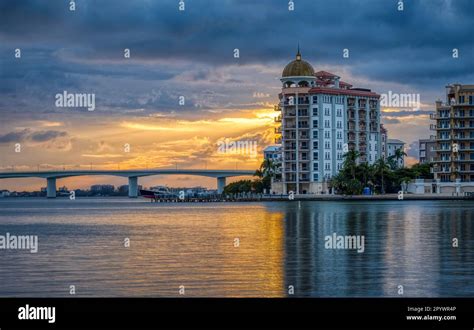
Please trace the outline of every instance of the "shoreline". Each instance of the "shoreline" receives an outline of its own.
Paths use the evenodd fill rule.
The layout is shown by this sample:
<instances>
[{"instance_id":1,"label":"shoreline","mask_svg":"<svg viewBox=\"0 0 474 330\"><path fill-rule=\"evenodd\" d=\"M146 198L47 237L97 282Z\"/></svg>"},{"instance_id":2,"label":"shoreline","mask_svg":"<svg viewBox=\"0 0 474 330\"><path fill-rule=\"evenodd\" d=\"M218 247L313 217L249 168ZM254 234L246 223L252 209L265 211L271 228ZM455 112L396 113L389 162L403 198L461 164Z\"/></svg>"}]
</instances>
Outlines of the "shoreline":
<instances>
[{"instance_id":1,"label":"shoreline","mask_svg":"<svg viewBox=\"0 0 474 330\"><path fill-rule=\"evenodd\" d=\"M456 201L461 200L470 201L474 201L474 196L458 196L450 194L404 194L401 200L398 194L385 194L383 195L300 195L295 195L293 199L289 199L288 195L271 195L250 197L228 198L222 198L200 199L195 198L182 200L176 199L152 201L140 197L136 198L129 198L125 196L94 196L76 197L77 200L112 199L130 199L131 201L140 200L146 202L155 204L168 203L221 203L244 202L265 202L272 201L276 202L295 201L405 201L407 200L412 201L423 200L421 201L436 200L451 200ZM28 196L21 197L16 196L14 197L6 197L0 198L0 201L37 199L46 201L63 200L70 199L67 197L48 198L44 197Z\"/></svg>"}]
</instances>

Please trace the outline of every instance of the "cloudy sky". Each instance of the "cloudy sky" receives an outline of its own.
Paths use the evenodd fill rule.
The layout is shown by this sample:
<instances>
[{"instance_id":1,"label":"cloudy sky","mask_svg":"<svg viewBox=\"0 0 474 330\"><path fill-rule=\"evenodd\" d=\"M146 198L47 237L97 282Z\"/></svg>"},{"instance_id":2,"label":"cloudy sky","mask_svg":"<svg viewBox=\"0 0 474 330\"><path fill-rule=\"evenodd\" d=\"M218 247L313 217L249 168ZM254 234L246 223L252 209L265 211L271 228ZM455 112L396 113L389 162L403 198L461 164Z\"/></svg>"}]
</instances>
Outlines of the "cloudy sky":
<instances>
[{"instance_id":1,"label":"cloudy sky","mask_svg":"<svg viewBox=\"0 0 474 330\"><path fill-rule=\"evenodd\" d=\"M474 0L405 0L403 11L398 11L398 0L294 0L294 11L288 10L288 1L270 0L185 0L185 11L179 11L179 1L123 0L76 0L76 10L71 12L69 0L0 1L0 167L5 170L68 168L134 168L155 167L256 169L262 158L245 154L220 154L217 142L227 139L256 141L259 153L273 141L273 104L277 103L282 69L294 56L299 42L303 56L315 69L334 72L356 87L370 88L378 93L415 93L421 96L421 109L403 108L383 108L383 121L391 137L406 141L410 156L417 154L416 140L430 136L428 114L437 99L444 99L444 87L449 83L474 84ZM96 109L55 107L55 95L62 92L95 94ZM197 177L154 177L141 180L141 184L196 185L216 186L214 180ZM59 184L74 188L86 187L93 183L126 183L120 178L85 177L61 180ZM45 184L42 180L26 179L22 180L1 180L1 189L37 188ZM349 58L343 58L343 49L349 49ZM130 49L130 58L124 57L124 49ZM15 49L21 50L21 58L15 57ZM16 143L21 144L21 152L15 152ZM234 49L239 49L239 58L234 57ZM453 57L453 49L457 49L459 57ZM123 146L127 144L131 147L128 153Z\"/></svg>"}]
</instances>

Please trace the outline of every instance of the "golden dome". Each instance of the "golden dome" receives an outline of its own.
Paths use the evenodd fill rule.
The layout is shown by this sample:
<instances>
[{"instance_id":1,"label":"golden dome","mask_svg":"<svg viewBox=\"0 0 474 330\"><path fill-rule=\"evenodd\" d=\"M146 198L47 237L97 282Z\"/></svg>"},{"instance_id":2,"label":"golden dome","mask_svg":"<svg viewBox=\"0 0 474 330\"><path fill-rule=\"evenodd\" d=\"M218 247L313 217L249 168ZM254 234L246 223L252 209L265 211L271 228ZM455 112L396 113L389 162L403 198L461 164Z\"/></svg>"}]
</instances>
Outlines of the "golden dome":
<instances>
[{"instance_id":1,"label":"golden dome","mask_svg":"<svg viewBox=\"0 0 474 330\"><path fill-rule=\"evenodd\" d=\"M296 59L288 64L286 66L283 71L282 76L282 77L303 76L314 76L314 70L312 66L307 62L302 60L301 55L299 49L298 52L296 56Z\"/></svg>"}]
</instances>

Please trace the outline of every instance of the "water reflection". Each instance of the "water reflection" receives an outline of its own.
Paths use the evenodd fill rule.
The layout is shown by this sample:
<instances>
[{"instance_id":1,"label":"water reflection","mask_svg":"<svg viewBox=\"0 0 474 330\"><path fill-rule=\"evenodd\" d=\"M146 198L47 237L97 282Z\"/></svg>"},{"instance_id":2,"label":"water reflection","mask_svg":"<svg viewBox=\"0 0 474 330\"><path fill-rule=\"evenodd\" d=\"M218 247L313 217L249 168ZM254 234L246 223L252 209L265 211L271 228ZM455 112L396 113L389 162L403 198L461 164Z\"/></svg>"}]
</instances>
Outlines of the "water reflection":
<instances>
[{"instance_id":1,"label":"water reflection","mask_svg":"<svg viewBox=\"0 0 474 330\"><path fill-rule=\"evenodd\" d=\"M398 296L401 284L404 296L474 296L474 235L472 223L474 216L471 202L424 202L381 202L377 203L361 202L306 202L286 204L285 211L285 287L293 285L298 296L341 296ZM341 235L365 235L365 253L359 253L355 250L327 250L324 245L324 237L334 233ZM459 238L459 248L452 248L452 238Z\"/></svg>"},{"instance_id":2,"label":"water reflection","mask_svg":"<svg viewBox=\"0 0 474 330\"><path fill-rule=\"evenodd\" d=\"M0 233L35 234L39 236L39 253L34 255L20 251L0 251L0 296L69 296L69 285L76 285L77 296L139 296L168 297L179 296L178 287L184 284L186 296L221 297L270 297L287 296L289 286L295 287L295 296L336 297L359 296L398 296L399 285L403 286L404 296L474 296L474 211L472 202L391 201L377 202L300 202L185 204L156 205L138 200L121 199L57 200L53 201L12 199L0 202ZM363 235L365 239L364 254L353 250L329 250L324 247L325 236L334 234L341 235ZM131 248L124 248L124 238L131 238ZM452 248L453 238L459 239L459 248Z\"/></svg>"}]
</instances>

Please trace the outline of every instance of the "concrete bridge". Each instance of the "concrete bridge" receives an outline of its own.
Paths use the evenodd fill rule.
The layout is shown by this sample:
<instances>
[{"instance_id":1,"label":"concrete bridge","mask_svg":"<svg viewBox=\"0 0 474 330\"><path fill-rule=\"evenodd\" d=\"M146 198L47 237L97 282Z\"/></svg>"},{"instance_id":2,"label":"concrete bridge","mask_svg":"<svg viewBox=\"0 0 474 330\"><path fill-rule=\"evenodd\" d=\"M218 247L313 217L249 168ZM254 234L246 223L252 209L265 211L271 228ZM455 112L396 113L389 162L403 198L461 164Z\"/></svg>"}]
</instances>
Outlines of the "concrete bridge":
<instances>
[{"instance_id":1,"label":"concrete bridge","mask_svg":"<svg viewBox=\"0 0 474 330\"><path fill-rule=\"evenodd\" d=\"M138 177L157 175L195 175L200 176L213 177L217 179L217 187L218 193L222 193L225 186L227 177L242 176L248 176L253 175L256 171L248 170L207 170L185 169L149 169L145 170L74 170L52 171L10 172L0 172L0 179L17 178L25 178L34 177L45 178L47 181L47 198L56 198L56 179L77 176L100 175L108 175L124 177L128 177L129 197L134 198L138 196Z\"/></svg>"}]
</instances>

